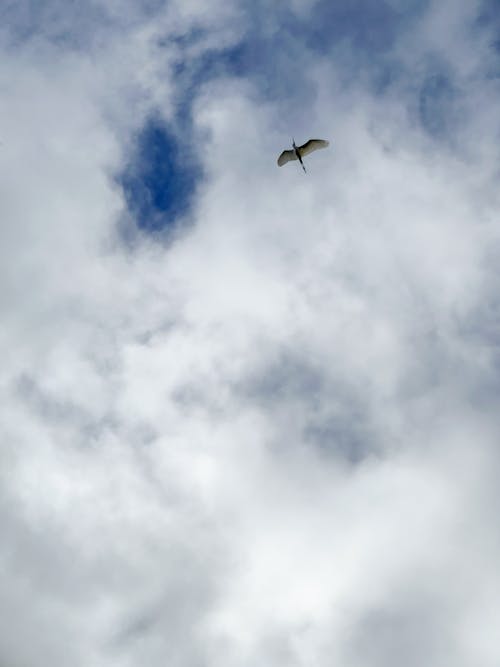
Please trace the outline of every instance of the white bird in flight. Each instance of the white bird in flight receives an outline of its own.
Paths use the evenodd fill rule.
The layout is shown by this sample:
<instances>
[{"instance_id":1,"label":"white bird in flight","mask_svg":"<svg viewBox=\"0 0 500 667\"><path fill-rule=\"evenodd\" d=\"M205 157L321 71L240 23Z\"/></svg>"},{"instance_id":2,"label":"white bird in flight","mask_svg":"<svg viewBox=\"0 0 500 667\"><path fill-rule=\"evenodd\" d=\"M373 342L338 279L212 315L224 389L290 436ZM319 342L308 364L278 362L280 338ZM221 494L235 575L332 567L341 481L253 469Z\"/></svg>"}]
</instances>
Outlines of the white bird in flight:
<instances>
[{"instance_id":1,"label":"white bird in flight","mask_svg":"<svg viewBox=\"0 0 500 667\"><path fill-rule=\"evenodd\" d=\"M306 171L302 158L305 156L316 150L328 147L329 145L329 141L320 139L310 139L301 146L297 147L293 139L293 149L283 151L279 157L277 163L280 167L290 161L299 160L305 173Z\"/></svg>"}]
</instances>

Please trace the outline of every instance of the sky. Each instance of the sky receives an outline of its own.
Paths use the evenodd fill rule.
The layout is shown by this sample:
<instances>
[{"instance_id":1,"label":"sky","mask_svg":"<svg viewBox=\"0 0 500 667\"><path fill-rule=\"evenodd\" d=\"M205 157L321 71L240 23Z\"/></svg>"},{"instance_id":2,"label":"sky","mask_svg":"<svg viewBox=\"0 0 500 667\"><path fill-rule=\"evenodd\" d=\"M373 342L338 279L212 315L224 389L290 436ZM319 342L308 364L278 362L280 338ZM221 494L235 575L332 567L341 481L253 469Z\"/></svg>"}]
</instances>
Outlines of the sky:
<instances>
[{"instance_id":1,"label":"sky","mask_svg":"<svg viewBox=\"0 0 500 667\"><path fill-rule=\"evenodd\" d=\"M498 667L500 608L500 450L500 112L500 12L494 0L335 0L210 0L5 1L0 10L0 291L2 304L0 398L0 665L11 667L164 667L421 667ZM331 146L306 158L308 174L295 162L278 169L275 159L293 140L328 139Z\"/></svg>"}]
</instances>

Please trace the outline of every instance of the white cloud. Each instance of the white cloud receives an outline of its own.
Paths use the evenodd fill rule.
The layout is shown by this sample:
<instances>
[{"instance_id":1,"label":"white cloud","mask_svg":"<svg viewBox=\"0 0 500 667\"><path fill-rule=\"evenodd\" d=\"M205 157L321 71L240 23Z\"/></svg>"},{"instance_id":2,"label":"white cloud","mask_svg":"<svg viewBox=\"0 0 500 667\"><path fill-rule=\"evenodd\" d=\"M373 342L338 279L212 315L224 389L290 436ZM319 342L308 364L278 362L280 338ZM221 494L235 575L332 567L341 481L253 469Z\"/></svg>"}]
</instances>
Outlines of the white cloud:
<instances>
[{"instance_id":1,"label":"white cloud","mask_svg":"<svg viewBox=\"0 0 500 667\"><path fill-rule=\"evenodd\" d=\"M196 90L193 109L196 137L204 137L202 156L205 176L194 204L193 220L170 246L138 237L132 249L124 247L118 230L125 203L113 177L123 166L135 134L153 109L171 118L176 91L169 67L180 55L170 37L204 27L204 39L188 47L197 53L234 43L246 28L238 4L219 3L209 15L200 2L139 11L117 2L106 9L105 38L59 44L44 21L35 36L11 46L25 18L16 16L14 32L3 41L0 172L2 230L2 422L0 517L2 532L0 662L11 665L209 665L292 664L394 665L398 663L494 667L500 657L492 639L498 616L497 442L498 437L496 356L498 211L496 134L497 87L483 75L489 67L483 42L483 60L465 39L468 16L460 16L442 46L445 54L458 59L457 81L473 86L474 96L463 95L462 140L451 144L431 138L414 122L412 88L403 83L377 96L361 80L346 86L333 61L306 54L318 95L303 112L300 130L332 139L332 148L310 157L307 177L294 164L278 171L274 158L284 146L282 109L258 96L251 81L206 81ZM437 22L426 16L407 54L406 68L419 73L418 43L434 43ZM44 16L58 15L57 25L73 25L64 7L51 3ZM485 93L489 105L472 110L472 100ZM401 59L406 39L394 49Z\"/></svg>"}]
</instances>

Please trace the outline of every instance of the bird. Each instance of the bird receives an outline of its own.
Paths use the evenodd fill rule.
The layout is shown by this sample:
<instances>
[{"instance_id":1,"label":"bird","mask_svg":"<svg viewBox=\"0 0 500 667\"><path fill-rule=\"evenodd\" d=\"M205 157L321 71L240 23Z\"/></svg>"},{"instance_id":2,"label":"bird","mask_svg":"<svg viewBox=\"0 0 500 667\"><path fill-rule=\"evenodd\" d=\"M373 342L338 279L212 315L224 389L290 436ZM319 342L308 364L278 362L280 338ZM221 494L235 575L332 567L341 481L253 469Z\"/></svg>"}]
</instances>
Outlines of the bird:
<instances>
[{"instance_id":1,"label":"bird","mask_svg":"<svg viewBox=\"0 0 500 667\"><path fill-rule=\"evenodd\" d=\"M309 140L301 146L296 146L294 139L292 139L293 149L283 151L277 161L278 166L282 166L290 161L299 160L304 171L306 171L302 158L307 155L316 150L328 147L329 145L329 141L320 139L311 139Z\"/></svg>"}]
</instances>

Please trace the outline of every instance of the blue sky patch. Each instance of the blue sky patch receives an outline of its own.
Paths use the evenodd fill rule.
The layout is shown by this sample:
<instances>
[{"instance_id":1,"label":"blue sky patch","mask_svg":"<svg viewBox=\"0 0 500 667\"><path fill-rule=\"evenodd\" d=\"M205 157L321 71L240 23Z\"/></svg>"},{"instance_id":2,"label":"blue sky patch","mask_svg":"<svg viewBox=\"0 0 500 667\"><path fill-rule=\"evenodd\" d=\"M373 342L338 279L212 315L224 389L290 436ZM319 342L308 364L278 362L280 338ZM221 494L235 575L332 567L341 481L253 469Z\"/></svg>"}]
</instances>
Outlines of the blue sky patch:
<instances>
[{"instance_id":1,"label":"blue sky patch","mask_svg":"<svg viewBox=\"0 0 500 667\"><path fill-rule=\"evenodd\" d=\"M181 145L176 135L159 119L152 117L138 135L135 149L129 164L118 180L123 189L127 204L136 221L139 228L146 231L153 232L166 229L175 225L179 218L188 214L195 191L197 182L201 175L201 169L192 156L189 145Z\"/></svg>"}]
</instances>

